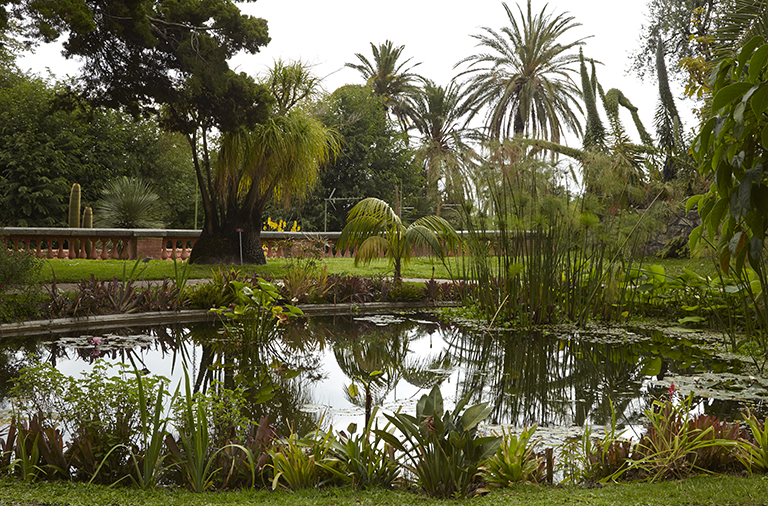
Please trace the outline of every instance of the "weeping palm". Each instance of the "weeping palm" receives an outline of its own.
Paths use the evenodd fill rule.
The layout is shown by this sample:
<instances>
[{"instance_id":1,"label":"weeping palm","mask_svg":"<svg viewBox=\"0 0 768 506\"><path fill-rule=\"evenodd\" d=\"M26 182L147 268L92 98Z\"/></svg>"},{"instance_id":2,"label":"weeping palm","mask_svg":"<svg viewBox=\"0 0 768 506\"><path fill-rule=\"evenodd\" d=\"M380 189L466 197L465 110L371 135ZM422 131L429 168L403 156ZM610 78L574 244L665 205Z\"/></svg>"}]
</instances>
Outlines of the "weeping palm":
<instances>
[{"instance_id":1,"label":"weeping palm","mask_svg":"<svg viewBox=\"0 0 768 506\"><path fill-rule=\"evenodd\" d=\"M437 205L436 215L440 216L439 180L443 179L443 186L449 199L463 201L470 191L469 184L470 178L468 173L477 157L475 152L465 141L470 131L461 125L461 119L468 112L459 104L463 93L460 85L452 82L446 87L436 85L433 81L425 79L423 89L412 96L412 108L410 115L416 129L422 137L416 151L416 159L423 165L427 181L427 197Z\"/></svg>"},{"instance_id":2,"label":"weeping palm","mask_svg":"<svg viewBox=\"0 0 768 506\"><path fill-rule=\"evenodd\" d=\"M266 80L276 100L275 110L270 118L250 131L229 132L223 136L214 174L217 196L227 213L226 223L231 224L228 236L212 239L205 249L193 250L193 261L205 261L205 257L194 257L196 251L203 256L209 248L219 261L236 262L235 253L230 257L222 258L222 251L228 243L236 245L242 240L242 254L248 263L262 264L267 263L261 247L260 235L263 211L269 202L281 203L287 206L294 200L298 200L305 196L315 183L321 166L337 148L335 136L319 119L310 114L303 105L312 95L312 86L307 87L307 80L312 80L313 86L317 84L301 63L285 64L277 61Z\"/></svg>"},{"instance_id":3,"label":"weeping palm","mask_svg":"<svg viewBox=\"0 0 768 506\"><path fill-rule=\"evenodd\" d=\"M563 45L558 41L569 29L581 25L573 22L574 18L561 14L554 17L546 12L546 4L539 14L533 16L530 0L528 0L526 14L518 7L520 22L506 3L502 3L511 25L498 32L488 27L483 28L485 33L473 36L483 48L490 51L462 59L457 66L468 62L469 68L460 75L469 75L468 88L472 90L466 102L473 111L487 110L486 125L488 136L493 140L513 136L541 137L559 143L565 129L581 134L581 127L575 111L582 112L578 100L581 92L570 76L576 72L573 66L578 63L578 54L568 52L583 43L584 38Z\"/></svg>"},{"instance_id":4,"label":"weeping palm","mask_svg":"<svg viewBox=\"0 0 768 506\"><path fill-rule=\"evenodd\" d=\"M345 66L358 70L377 95L384 97L386 108L397 118L404 130L407 123L406 117L409 109L408 96L417 89L415 81L420 77L411 70L421 63L417 63L406 68L411 59L398 63L405 46L394 47L392 42L388 40L376 47L372 42L373 62L369 61L363 54L359 53L354 54L361 63L346 63Z\"/></svg>"},{"instance_id":5,"label":"weeping palm","mask_svg":"<svg viewBox=\"0 0 768 506\"><path fill-rule=\"evenodd\" d=\"M414 247L425 247L445 262L446 250L451 251L460 245L461 239L451 225L444 219L437 216L422 217L409 226L405 225L400 218L385 201L370 197L357 203L349 212L346 224L337 243L337 248L342 251L348 248L355 248L355 264L361 263L367 264L385 254L393 263L394 277L397 282L402 281L401 266L409 261Z\"/></svg>"}]
</instances>

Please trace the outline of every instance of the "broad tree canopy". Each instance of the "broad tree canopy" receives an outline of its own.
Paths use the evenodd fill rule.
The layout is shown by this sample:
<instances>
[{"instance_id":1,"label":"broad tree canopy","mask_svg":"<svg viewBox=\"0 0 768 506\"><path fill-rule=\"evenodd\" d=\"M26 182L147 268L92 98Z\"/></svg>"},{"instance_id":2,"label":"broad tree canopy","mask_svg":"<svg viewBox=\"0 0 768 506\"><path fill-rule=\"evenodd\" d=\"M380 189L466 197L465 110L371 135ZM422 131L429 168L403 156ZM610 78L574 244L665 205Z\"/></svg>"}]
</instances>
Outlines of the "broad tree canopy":
<instances>
[{"instance_id":1,"label":"broad tree canopy","mask_svg":"<svg viewBox=\"0 0 768 506\"><path fill-rule=\"evenodd\" d=\"M192 147L196 174L205 213L204 236L219 236L234 226L226 221L229 216L216 186L210 153L212 132L226 133L253 127L267 119L272 98L268 88L243 73L235 73L226 61L240 51L255 53L269 42L266 20L242 14L237 6L228 0L189 1L161 0L52 0L47 2L29 1L22 3L17 11L26 14L21 25L28 35L49 41L64 37L64 56L82 58L83 64L76 92L94 102L131 111L135 115L157 113L166 129L183 133Z\"/></svg>"}]
</instances>

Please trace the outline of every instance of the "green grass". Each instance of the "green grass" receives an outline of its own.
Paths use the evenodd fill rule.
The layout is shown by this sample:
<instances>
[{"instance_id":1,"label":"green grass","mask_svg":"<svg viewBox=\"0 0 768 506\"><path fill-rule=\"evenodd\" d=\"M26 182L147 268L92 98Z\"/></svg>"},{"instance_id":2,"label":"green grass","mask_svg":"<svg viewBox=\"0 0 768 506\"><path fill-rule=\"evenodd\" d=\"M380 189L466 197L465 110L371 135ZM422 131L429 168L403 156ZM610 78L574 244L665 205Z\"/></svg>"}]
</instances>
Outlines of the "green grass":
<instances>
[{"instance_id":1,"label":"green grass","mask_svg":"<svg viewBox=\"0 0 768 506\"><path fill-rule=\"evenodd\" d=\"M291 492L246 491L196 494L182 490L159 490L143 491L127 488L77 484L69 482L43 482L30 484L16 479L0 478L0 506L38 506L43 504L53 506L85 505L104 506L143 505L147 506L248 505L254 504L284 506L303 505L316 506L409 505L429 506L433 505L512 506L553 506L576 505L586 506L619 505L750 505L765 504L768 499L768 477L728 477L697 477L679 481L672 481L655 484L639 483L625 483L598 488L560 487L551 488L539 485L522 485L507 489L495 490L486 496L460 500L440 501L417 493L379 490L359 491L347 487Z\"/></svg>"},{"instance_id":2,"label":"green grass","mask_svg":"<svg viewBox=\"0 0 768 506\"><path fill-rule=\"evenodd\" d=\"M71 283L90 278L92 273L98 280L111 280L114 276L121 280L130 275L136 261L61 259L46 260L42 273L42 282L52 283L54 272L58 283ZM266 266L242 265L189 265L191 279L203 279L211 277L212 272L220 268L224 270L235 269L248 274L255 273L278 278L282 276L291 261L287 259L269 259ZM383 275L392 276L392 271L389 262L385 259L373 262L367 266L354 267L354 260L350 258L329 258L320 260L319 265L327 264L328 272L334 274L346 274L366 276ZM431 278L434 269L435 278L446 279L450 277L442 263L438 259L420 257L412 260L403 270L403 277L408 278ZM135 276L139 279L151 280L174 279L174 263L169 261L153 260L146 263L139 263Z\"/></svg>"},{"instance_id":3,"label":"green grass","mask_svg":"<svg viewBox=\"0 0 768 506\"><path fill-rule=\"evenodd\" d=\"M63 283L71 283L90 278L92 273L99 280L111 280L114 276L121 280L132 271L135 261L62 259L46 260L42 272L42 282L51 283L54 271L58 282ZM220 268L226 270L235 269L248 274L255 273L276 278L281 278L291 261L287 259L269 259L266 266L246 265L223 265L219 266L201 265L190 265L190 279L210 279L212 271ZM326 264L329 273L357 275L370 277L380 275L391 276L392 272L389 262L385 259L373 262L366 266L362 265L355 267L353 258L329 258L320 260L320 265ZM664 266L668 275L679 275L687 268L702 275L714 276L716 272L714 262L710 259L675 259L663 260L649 258L643 260L642 265L658 264ZM426 257L413 258L403 270L403 278L431 278L433 274L436 279L450 279L449 272L438 259ZM174 264L169 261L152 260L145 264L141 263L136 277L140 279L157 280L174 277ZM460 271L461 258L451 258L450 262L451 270L454 274Z\"/></svg>"}]
</instances>

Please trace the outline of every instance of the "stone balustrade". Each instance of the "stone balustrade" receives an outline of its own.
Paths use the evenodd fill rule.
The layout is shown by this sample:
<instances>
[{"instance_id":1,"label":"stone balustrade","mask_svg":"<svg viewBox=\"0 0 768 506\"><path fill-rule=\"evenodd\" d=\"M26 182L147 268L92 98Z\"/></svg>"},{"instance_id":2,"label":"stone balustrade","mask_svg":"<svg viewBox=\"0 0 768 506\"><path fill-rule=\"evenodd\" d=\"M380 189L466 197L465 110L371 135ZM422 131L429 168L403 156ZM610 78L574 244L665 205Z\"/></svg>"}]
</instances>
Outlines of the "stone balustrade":
<instances>
[{"instance_id":1,"label":"stone balustrade","mask_svg":"<svg viewBox=\"0 0 768 506\"><path fill-rule=\"evenodd\" d=\"M0 229L0 242L10 249L32 251L40 258L57 259L77 258L134 260L140 258L147 258L167 260L187 260L201 232L197 230L64 228L32 228L6 227ZM350 251L338 251L335 247L341 232L286 232L262 231L260 235L266 258L305 257L307 250L320 251L323 257L350 257ZM414 248L412 256L429 256L428 248ZM497 234L491 231L483 234L489 239ZM458 232L462 236L467 237L467 232Z\"/></svg>"},{"instance_id":2,"label":"stone balustrade","mask_svg":"<svg viewBox=\"0 0 768 506\"><path fill-rule=\"evenodd\" d=\"M8 249L32 251L40 258L59 259L69 258L108 259L128 259L149 258L167 260L186 260L200 234L200 230L121 229L71 228L26 228L6 227L0 229L0 240ZM349 255L348 253L336 252L334 247L341 232L285 232L263 231L260 236L267 258L294 256L301 254L303 248L319 248L325 257Z\"/></svg>"}]
</instances>

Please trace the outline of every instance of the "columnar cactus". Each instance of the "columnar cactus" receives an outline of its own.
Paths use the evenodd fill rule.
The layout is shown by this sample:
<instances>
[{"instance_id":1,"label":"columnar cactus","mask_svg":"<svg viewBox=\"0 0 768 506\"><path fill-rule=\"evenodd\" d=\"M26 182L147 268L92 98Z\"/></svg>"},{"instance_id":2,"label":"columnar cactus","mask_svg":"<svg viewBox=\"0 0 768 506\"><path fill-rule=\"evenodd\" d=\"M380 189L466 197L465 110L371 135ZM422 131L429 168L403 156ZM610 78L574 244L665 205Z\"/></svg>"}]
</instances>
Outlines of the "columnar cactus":
<instances>
[{"instance_id":1,"label":"columnar cactus","mask_svg":"<svg viewBox=\"0 0 768 506\"><path fill-rule=\"evenodd\" d=\"M71 190L69 202L68 227L73 228L80 228L80 217L81 195L81 188L78 183L74 183Z\"/></svg>"}]
</instances>

